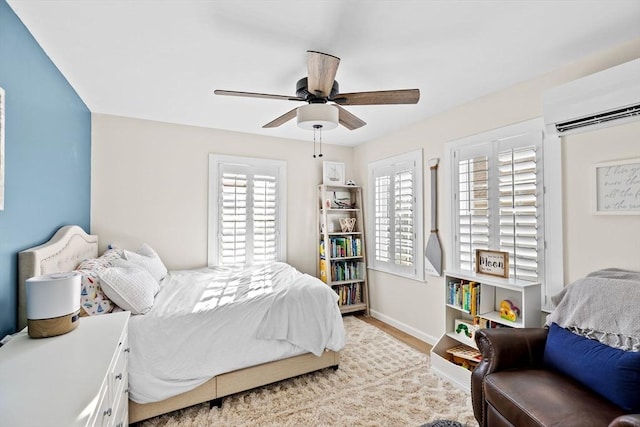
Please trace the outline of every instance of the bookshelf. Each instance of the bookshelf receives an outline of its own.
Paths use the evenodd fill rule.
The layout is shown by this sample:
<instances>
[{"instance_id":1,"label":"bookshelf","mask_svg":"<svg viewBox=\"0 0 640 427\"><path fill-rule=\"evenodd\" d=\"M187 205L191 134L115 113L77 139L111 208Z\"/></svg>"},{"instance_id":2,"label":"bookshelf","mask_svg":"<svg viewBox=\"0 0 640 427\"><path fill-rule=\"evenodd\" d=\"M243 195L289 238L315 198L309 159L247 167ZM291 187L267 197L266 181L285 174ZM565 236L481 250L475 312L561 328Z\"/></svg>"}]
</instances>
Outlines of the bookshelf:
<instances>
[{"instance_id":1,"label":"bookshelf","mask_svg":"<svg viewBox=\"0 0 640 427\"><path fill-rule=\"evenodd\" d=\"M362 209L362 189L358 186L336 185L318 185L318 253L317 276L331 287L339 296L338 304L342 313L363 312L368 315L369 311L364 224Z\"/></svg>"},{"instance_id":2,"label":"bookshelf","mask_svg":"<svg viewBox=\"0 0 640 427\"><path fill-rule=\"evenodd\" d=\"M477 363L477 347L474 340L474 331L480 328L503 327L521 328L541 326L541 283L495 277L464 271L446 271L445 276L445 332L432 349L431 354L432 368L436 374L452 382L461 388L469 391L471 372ZM514 321L501 317L501 303L507 299L519 308L519 315Z\"/></svg>"}]
</instances>

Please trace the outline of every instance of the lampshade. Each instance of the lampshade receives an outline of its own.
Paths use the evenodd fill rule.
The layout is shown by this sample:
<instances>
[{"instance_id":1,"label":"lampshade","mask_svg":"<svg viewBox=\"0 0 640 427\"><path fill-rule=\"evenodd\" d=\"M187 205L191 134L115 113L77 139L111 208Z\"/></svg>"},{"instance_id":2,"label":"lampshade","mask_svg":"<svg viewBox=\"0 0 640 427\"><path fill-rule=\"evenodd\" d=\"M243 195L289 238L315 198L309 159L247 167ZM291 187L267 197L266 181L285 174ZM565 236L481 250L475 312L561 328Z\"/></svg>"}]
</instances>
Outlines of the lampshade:
<instances>
[{"instance_id":1,"label":"lampshade","mask_svg":"<svg viewBox=\"0 0 640 427\"><path fill-rule=\"evenodd\" d=\"M328 130L336 128L338 125L339 114L338 110L335 106L326 104L308 104L297 108L297 123L300 128L311 130L319 128L323 130Z\"/></svg>"}]
</instances>

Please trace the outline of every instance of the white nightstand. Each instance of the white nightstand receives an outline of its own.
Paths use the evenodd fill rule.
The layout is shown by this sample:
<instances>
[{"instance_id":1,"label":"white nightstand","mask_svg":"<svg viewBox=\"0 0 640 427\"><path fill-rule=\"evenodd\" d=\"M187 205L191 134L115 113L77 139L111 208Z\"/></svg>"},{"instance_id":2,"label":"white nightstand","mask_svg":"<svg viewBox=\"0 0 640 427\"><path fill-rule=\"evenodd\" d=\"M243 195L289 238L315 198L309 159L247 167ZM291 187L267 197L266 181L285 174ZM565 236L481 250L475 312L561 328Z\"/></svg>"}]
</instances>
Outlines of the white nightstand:
<instances>
[{"instance_id":1,"label":"white nightstand","mask_svg":"<svg viewBox=\"0 0 640 427\"><path fill-rule=\"evenodd\" d=\"M127 331L129 311L81 318L79 326L69 333L56 337L37 339L29 338L26 328L0 349L0 426L58 426L62 427L81 426L117 426L124 427L128 425L128 381L127 358L128 354Z\"/></svg>"}]
</instances>

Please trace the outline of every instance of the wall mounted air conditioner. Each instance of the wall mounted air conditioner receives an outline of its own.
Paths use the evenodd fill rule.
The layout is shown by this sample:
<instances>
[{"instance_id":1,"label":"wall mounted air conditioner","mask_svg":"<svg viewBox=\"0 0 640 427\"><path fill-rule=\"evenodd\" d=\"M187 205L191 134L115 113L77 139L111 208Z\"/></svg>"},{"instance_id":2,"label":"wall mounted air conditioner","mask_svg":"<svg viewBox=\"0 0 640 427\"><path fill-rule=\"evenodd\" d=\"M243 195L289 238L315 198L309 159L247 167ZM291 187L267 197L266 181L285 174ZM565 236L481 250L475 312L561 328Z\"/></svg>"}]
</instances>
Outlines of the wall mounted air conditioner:
<instances>
[{"instance_id":1,"label":"wall mounted air conditioner","mask_svg":"<svg viewBox=\"0 0 640 427\"><path fill-rule=\"evenodd\" d=\"M543 113L545 125L548 132L560 135L582 131L592 130L601 127L620 124L627 121L640 119L640 59L636 59L548 90L543 95Z\"/></svg>"}]
</instances>

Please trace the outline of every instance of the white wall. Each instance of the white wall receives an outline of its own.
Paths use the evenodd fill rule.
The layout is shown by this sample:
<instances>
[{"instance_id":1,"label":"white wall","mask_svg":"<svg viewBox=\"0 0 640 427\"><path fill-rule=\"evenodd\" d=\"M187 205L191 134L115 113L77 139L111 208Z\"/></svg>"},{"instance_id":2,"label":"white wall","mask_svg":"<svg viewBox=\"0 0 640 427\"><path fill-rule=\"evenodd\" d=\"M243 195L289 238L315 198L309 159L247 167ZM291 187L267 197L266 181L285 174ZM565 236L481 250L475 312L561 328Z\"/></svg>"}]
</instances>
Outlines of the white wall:
<instances>
[{"instance_id":1,"label":"white wall","mask_svg":"<svg viewBox=\"0 0 640 427\"><path fill-rule=\"evenodd\" d=\"M322 180L322 160L346 162L347 178L351 170L352 148L323 144L323 159L313 158L313 143L297 141L105 115L92 114L92 126L91 232L100 235L101 252L110 242L135 251L144 241L155 249L170 269L188 268L205 266L207 262L208 154L213 153L286 160L288 181L287 244L289 262L303 272L316 274L316 224L317 186Z\"/></svg>"},{"instance_id":2,"label":"white wall","mask_svg":"<svg viewBox=\"0 0 640 427\"><path fill-rule=\"evenodd\" d=\"M640 160L640 120L622 125L567 136L563 138L563 153L564 237L565 244L564 263L565 283L569 283L597 269L615 267L640 270L640 215L592 215L592 205L594 190L592 186L593 165L602 162L634 158Z\"/></svg>"},{"instance_id":3,"label":"white wall","mask_svg":"<svg viewBox=\"0 0 640 427\"><path fill-rule=\"evenodd\" d=\"M541 94L549 88L637 58L640 53L640 38L624 45L539 77L476 100L417 124L394 134L354 148L354 164L357 180L366 184L367 163L419 148L423 148L425 166L432 157L443 159L445 142L542 116ZM428 276L425 283L370 270L369 275L372 314L409 333L432 343L444 332L444 279ZM596 249L601 258L597 265L622 265L640 270L640 253L632 243L620 245L615 242L625 230L631 241L640 242L640 229L636 220L622 220L618 218L592 219L588 211L581 213L581 222L567 227L564 243L565 259L569 266L566 278L573 279L597 266L591 261ZM627 132L635 133L635 138L619 140L613 132L606 142L596 136L593 141L583 146L569 138L564 151L565 158L563 166L567 167L565 191L572 192L577 186L567 174L572 174L589 164L614 158L632 156L632 152L640 143L636 127ZM448 243L450 238L449 214L446 210L446 195L442 194L447 166L442 164L439 173L439 223L441 241ZM583 209L583 200L576 194L565 198L564 210L571 215ZM617 229L613 240L608 237L609 222L626 221L626 225ZM428 192L426 192L424 205L425 225L430 224ZM430 176L424 175L425 189L430 189ZM429 93L421 93L421 102L429 102ZM598 233L590 232L591 226L599 229ZM588 246L583 242L588 237Z\"/></svg>"}]
</instances>

